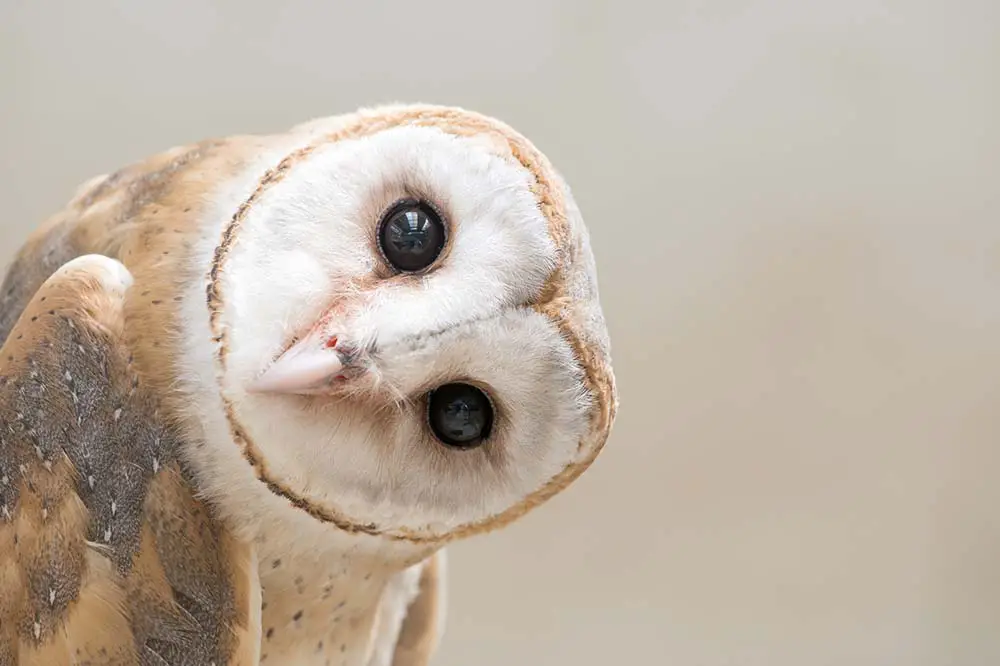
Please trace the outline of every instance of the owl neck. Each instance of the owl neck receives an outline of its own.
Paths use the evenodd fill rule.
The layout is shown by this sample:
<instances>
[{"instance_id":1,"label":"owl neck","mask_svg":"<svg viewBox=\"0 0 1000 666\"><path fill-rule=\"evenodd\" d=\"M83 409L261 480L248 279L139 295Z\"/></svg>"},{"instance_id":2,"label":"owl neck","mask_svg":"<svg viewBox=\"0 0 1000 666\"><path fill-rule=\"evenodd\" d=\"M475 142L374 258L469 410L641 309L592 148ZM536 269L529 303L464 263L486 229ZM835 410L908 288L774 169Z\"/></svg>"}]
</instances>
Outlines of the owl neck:
<instances>
[{"instance_id":1,"label":"owl neck","mask_svg":"<svg viewBox=\"0 0 1000 666\"><path fill-rule=\"evenodd\" d=\"M405 567L402 561L348 549L306 553L262 537L258 542L259 569L262 591L262 663L321 664L325 663L366 664L369 660L375 634L381 632L379 608L387 588Z\"/></svg>"}]
</instances>

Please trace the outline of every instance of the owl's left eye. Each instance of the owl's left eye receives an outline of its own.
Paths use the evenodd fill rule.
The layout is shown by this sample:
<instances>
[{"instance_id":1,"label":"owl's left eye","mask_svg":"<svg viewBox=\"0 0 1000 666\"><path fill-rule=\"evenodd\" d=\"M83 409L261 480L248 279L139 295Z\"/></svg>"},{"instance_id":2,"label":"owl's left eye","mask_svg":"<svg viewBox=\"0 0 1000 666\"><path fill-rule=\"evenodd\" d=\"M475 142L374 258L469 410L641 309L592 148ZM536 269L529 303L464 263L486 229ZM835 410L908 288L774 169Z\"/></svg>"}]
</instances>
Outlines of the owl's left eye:
<instances>
[{"instance_id":1,"label":"owl's left eye","mask_svg":"<svg viewBox=\"0 0 1000 666\"><path fill-rule=\"evenodd\" d=\"M387 261L397 270L403 272L417 272L428 268L439 256L445 244L445 228L440 218L430 205L420 201L406 200L398 203L389 210L380 223L378 234L379 245Z\"/></svg>"},{"instance_id":2,"label":"owl's left eye","mask_svg":"<svg viewBox=\"0 0 1000 666\"><path fill-rule=\"evenodd\" d=\"M459 449L471 449L483 444L490 436L494 417L493 408L489 397L477 387L462 383L450 383L431 391L428 397L428 417L430 428L437 439L448 447Z\"/></svg>"}]
</instances>

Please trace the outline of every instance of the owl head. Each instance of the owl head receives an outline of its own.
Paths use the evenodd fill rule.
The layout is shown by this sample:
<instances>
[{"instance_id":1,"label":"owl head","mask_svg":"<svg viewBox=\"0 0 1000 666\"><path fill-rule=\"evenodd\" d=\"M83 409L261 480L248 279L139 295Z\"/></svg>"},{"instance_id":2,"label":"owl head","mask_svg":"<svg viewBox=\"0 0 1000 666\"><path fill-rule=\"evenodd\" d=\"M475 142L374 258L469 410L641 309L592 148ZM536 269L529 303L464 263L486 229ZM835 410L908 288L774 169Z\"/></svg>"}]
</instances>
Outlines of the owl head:
<instances>
[{"instance_id":1,"label":"owl head","mask_svg":"<svg viewBox=\"0 0 1000 666\"><path fill-rule=\"evenodd\" d=\"M252 523L304 527L348 534L370 541L434 545L504 525L565 488L594 461L610 432L617 400L591 248L581 215L565 182L528 139L497 120L457 108L394 105L306 123L291 132L287 152L219 197L220 230L203 249L209 291L192 296L189 316L209 327L191 331L193 372L206 380L192 401L217 402L220 410L203 410L207 434L202 463L215 469L207 488Z\"/></svg>"}]
</instances>

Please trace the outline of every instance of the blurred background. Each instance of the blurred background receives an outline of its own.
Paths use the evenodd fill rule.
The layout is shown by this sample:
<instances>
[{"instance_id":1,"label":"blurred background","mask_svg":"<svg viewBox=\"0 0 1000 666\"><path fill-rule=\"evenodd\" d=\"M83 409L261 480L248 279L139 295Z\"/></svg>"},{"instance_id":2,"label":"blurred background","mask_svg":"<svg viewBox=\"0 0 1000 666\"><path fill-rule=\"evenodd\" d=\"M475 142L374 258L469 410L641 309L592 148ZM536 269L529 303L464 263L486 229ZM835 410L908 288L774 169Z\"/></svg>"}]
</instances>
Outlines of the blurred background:
<instances>
[{"instance_id":1,"label":"blurred background","mask_svg":"<svg viewBox=\"0 0 1000 666\"><path fill-rule=\"evenodd\" d=\"M335 2L0 0L0 262L6 262L33 226L60 207L81 181L168 147L214 135L279 131L308 118L398 99L462 105L502 118L532 138L569 178L591 228L621 393L620 419L603 456L571 489L511 528L452 547L448 627L436 664L443 666L674 664L706 666L879 665L974 666L1000 663L1000 4L993 0L792 0L638 1L563 0Z\"/></svg>"}]
</instances>

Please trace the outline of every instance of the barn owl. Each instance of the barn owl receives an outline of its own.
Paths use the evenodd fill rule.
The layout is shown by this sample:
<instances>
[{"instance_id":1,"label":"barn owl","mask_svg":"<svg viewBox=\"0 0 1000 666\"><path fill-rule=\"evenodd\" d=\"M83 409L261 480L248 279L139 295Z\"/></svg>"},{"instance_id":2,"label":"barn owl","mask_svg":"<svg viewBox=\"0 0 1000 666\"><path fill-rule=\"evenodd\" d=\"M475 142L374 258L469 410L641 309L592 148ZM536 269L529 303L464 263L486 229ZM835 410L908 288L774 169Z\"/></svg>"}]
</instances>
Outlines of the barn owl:
<instances>
[{"instance_id":1,"label":"barn owl","mask_svg":"<svg viewBox=\"0 0 1000 666\"><path fill-rule=\"evenodd\" d=\"M565 181L529 140L499 120L461 108L398 104L309 121L281 134L231 137L178 147L86 183L17 252L0 294L0 666L87 664L419 666L427 663L439 644L445 617L444 549L449 543L507 525L573 483L601 452L616 416L617 396L590 241L579 210Z\"/></svg>"}]
</instances>

